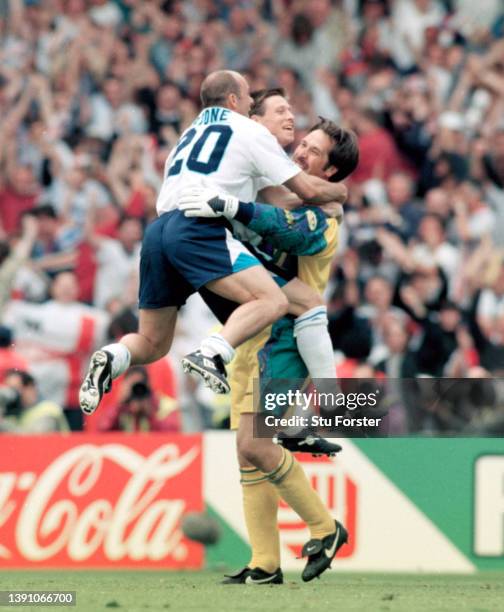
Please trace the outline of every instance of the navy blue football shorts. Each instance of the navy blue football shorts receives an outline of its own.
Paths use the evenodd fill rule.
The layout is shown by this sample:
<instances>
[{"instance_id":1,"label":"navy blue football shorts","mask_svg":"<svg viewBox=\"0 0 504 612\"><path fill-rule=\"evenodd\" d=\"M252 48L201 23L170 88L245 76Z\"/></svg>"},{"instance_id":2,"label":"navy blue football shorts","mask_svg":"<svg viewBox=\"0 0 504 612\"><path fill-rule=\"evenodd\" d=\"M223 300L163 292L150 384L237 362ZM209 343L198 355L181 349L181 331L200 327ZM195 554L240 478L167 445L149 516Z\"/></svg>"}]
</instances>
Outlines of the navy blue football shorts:
<instances>
[{"instance_id":1,"label":"navy blue football shorts","mask_svg":"<svg viewBox=\"0 0 504 612\"><path fill-rule=\"evenodd\" d=\"M212 281L260 264L259 260L239 241L233 237L222 221L217 219L186 218L180 210L174 210L160 216L147 227L142 244L140 263L140 275L139 308L144 309L153 309L171 306L182 306L190 295Z\"/></svg>"}]
</instances>

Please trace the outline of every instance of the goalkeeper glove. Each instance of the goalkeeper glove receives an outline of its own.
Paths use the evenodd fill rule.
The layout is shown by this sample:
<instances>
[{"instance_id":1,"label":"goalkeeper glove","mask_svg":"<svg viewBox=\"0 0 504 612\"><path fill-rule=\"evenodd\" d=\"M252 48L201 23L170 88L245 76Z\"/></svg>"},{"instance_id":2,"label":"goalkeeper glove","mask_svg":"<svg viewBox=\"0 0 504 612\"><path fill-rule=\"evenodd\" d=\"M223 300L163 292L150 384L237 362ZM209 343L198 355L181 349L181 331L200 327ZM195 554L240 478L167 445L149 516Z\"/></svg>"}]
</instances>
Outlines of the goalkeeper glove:
<instances>
[{"instance_id":1,"label":"goalkeeper glove","mask_svg":"<svg viewBox=\"0 0 504 612\"><path fill-rule=\"evenodd\" d=\"M183 211L186 217L197 217L214 218L223 216L229 219L234 218L238 210L239 204L238 198L226 194L220 194L212 189L206 188L199 186L192 186L182 189L179 197L178 208Z\"/></svg>"}]
</instances>

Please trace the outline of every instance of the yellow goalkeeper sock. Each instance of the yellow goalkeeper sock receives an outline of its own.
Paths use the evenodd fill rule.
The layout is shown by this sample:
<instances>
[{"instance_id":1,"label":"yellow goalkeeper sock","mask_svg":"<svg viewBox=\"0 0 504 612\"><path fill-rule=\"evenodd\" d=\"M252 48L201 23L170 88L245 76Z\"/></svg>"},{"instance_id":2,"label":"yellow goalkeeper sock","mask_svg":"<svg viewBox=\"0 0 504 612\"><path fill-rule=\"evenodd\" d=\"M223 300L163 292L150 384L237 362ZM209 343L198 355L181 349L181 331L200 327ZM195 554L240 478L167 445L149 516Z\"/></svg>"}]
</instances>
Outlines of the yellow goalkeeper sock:
<instances>
[{"instance_id":1,"label":"yellow goalkeeper sock","mask_svg":"<svg viewBox=\"0 0 504 612\"><path fill-rule=\"evenodd\" d=\"M250 568L260 568L270 574L280 567L280 549L279 532L277 521L279 495L275 487L269 480L267 475L255 468L245 468L240 470L243 495L243 506L246 525L252 550L252 557L249 563Z\"/></svg>"},{"instance_id":2,"label":"yellow goalkeeper sock","mask_svg":"<svg viewBox=\"0 0 504 612\"><path fill-rule=\"evenodd\" d=\"M282 448L283 455L278 467L267 475L269 479L285 502L303 519L308 526L313 539L321 539L335 531L335 523L319 496L311 486L301 466L287 449Z\"/></svg>"}]
</instances>

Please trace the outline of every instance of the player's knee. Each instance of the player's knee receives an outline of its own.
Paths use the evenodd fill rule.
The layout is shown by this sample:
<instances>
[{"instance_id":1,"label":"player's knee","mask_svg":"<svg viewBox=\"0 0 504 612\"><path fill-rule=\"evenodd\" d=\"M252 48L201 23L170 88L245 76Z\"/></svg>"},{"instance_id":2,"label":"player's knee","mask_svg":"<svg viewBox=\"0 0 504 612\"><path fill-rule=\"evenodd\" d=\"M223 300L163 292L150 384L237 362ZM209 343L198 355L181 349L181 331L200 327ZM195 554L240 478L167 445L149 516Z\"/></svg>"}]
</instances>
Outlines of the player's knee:
<instances>
[{"instance_id":1,"label":"player's knee","mask_svg":"<svg viewBox=\"0 0 504 612\"><path fill-rule=\"evenodd\" d=\"M260 446L255 438L247 437L243 437L237 439L237 452L240 463L247 464L251 464L256 467L259 467L258 463L260 462L261 457Z\"/></svg>"},{"instance_id":2,"label":"player's knee","mask_svg":"<svg viewBox=\"0 0 504 612\"><path fill-rule=\"evenodd\" d=\"M237 449L237 458L240 469L244 469L251 468L255 467L252 463L247 460L245 456L241 453L239 447Z\"/></svg>"},{"instance_id":3,"label":"player's knee","mask_svg":"<svg viewBox=\"0 0 504 612\"><path fill-rule=\"evenodd\" d=\"M169 349L165 348L165 346L164 345L160 345L156 350L153 355L153 361L157 361L161 359L167 355Z\"/></svg>"},{"instance_id":4,"label":"player's knee","mask_svg":"<svg viewBox=\"0 0 504 612\"><path fill-rule=\"evenodd\" d=\"M276 320L288 314L289 308L289 302L287 297L281 292L279 292L276 304L276 308L275 312Z\"/></svg>"},{"instance_id":5,"label":"player's knee","mask_svg":"<svg viewBox=\"0 0 504 612\"><path fill-rule=\"evenodd\" d=\"M273 295L266 297L263 301L263 315L267 320L264 324L271 324L289 313L289 302L286 296L280 291L279 291Z\"/></svg>"},{"instance_id":6,"label":"player's knee","mask_svg":"<svg viewBox=\"0 0 504 612\"><path fill-rule=\"evenodd\" d=\"M309 291L303 299L302 305L306 311L325 305L325 303L321 295L314 291Z\"/></svg>"},{"instance_id":7,"label":"player's knee","mask_svg":"<svg viewBox=\"0 0 504 612\"><path fill-rule=\"evenodd\" d=\"M158 360L166 356L170 348L171 340L164 337L155 337L143 336L147 339L150 348L148 357L148 359L146 355L146 362L153 362Z\"/></svg>"}]
</instances>

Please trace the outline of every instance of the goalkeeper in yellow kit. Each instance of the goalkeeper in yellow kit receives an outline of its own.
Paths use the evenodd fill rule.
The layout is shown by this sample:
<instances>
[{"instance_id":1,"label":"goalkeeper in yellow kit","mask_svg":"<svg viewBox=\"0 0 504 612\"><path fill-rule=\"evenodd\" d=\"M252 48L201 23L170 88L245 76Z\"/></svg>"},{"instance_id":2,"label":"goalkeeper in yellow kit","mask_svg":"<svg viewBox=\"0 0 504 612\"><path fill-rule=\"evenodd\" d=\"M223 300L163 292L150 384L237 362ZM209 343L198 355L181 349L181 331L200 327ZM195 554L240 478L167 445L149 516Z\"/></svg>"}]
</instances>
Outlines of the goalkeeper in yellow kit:
<instances>
[{"instance_id":1,"label":"goalkeeper in yellow kit","mask_svg":"<svg viewBox=\"0 0 504 612\"><path fill-rule=\"evenodd\" d=\"M298 352L294 336L294 317L285 317L239 347L231 373L232 428L238 430L237 441L245 519L252 549L252 557L249 565L224 581L229 584L278 584L284 582L280 566L279 532L277 522L279 496L308 524L312 539L303 547L303 556L309 557L302 575L305 582L315 578L328 568L334 556L347 539L347 533L342 524L332 518L317 494L311 487L302 468L287 448L315 452L319 448L295 446L301 441L282 440L283 444L274 444L271 439L256 438L253 434L253 415L260 408L254 405L253 378L305 379L307 375L306 367ZM259 242L253 239L255 253L270 270L279 284L286 283L296 276L320 295L328 282L331 262L337 248L338 222L326 213L335 211L322 207L302 206L280 188L265 186L260 194L260 198L284 208L261 204L239 202L236 198L199 189L184 197L180 206L188 216L224 216L233 220L233 228L237 229L236 222L263 239ZM327 120L320 120L302 140L294 152L293 159L306 172L331 181L341 181L355 169L358 161L358 150L355 136ZM278 89L260 93L260 104L253 104L251 116L263 124L286 146L294 131L288 129L292 115L288 102ZM303 324L310 325L310 317L317 316L316 306Z\"/></svg>"}]
</instances>

